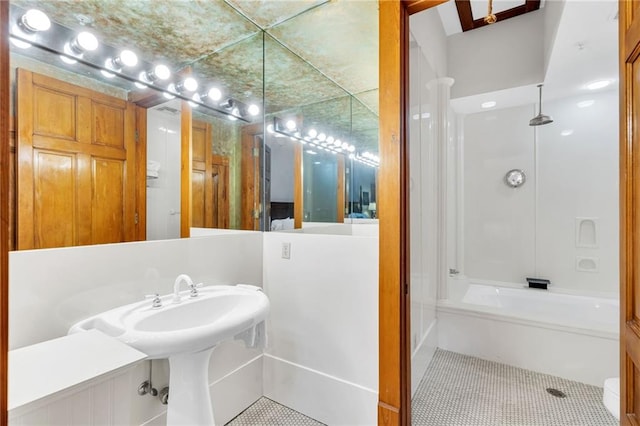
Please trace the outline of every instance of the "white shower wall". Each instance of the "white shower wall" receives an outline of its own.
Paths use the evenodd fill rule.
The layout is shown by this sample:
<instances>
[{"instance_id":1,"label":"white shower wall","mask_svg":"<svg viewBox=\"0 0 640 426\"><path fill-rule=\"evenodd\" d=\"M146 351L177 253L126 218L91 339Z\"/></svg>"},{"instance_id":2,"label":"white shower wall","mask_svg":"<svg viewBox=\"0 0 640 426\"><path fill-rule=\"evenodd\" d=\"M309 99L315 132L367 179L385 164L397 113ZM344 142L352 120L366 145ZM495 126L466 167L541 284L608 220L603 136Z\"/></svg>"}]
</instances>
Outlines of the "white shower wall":
<instances>
[{"instance_id":1,"label":"white shower wall","mask_svg":"<svg viewBox=\"0 0 640 426\"><path fill-rule=\"evenodd\" d=\"M463 118L464 142L464 272L469 278L525 284L525 277L535 276L550 279L553 286L572 291L618 293L618 110L617 91L607 92L544 102L544 112L555 118L553 123L535 128L528 126L528 121L534 114L534 104L467 115ZM503 181L505 173L512 168L524 169L528 181L518 189L508 188ZM595 223L595 241L580 244L577 223L582 217ZM577 103L593 99L593 105L580 108Z\"/></svg>"}]
</instances>

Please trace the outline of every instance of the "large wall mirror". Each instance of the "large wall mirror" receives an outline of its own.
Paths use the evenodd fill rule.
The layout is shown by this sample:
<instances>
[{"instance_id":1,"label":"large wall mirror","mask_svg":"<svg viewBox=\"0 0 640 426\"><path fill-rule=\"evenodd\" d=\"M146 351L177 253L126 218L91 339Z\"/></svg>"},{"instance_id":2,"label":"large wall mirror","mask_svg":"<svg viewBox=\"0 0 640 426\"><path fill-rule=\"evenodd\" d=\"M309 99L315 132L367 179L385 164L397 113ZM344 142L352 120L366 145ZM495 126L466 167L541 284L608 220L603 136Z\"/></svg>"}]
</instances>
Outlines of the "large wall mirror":
<instances>
[{"instance_id":1,"label":"large wall mirror","mask_svg":"<svg viewBox=\"0 0 640 426\"><path fill-rule=\"evenodd\" d=\"M302 226L302 222L342 222L351 218L375 218L378 153L377 7L373 1L356 5L345 1L243 2L161 2L149 7L149 1L39 1L19 0L11 2L12 132L11 248L20 250L200 235L208 229L276 230Z\"/></svg>"}]
</instances>

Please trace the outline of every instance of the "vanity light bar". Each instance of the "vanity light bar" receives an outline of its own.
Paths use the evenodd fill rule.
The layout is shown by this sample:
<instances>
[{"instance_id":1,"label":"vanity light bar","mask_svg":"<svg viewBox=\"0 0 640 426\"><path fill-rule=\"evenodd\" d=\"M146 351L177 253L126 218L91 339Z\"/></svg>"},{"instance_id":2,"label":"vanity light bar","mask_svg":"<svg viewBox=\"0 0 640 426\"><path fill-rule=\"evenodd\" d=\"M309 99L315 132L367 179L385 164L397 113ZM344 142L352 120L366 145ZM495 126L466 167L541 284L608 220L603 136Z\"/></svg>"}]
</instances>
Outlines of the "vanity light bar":
<instances>
[{"instance_id":1,"label":"vanity light bar","mask_svg":"<svg viewBox=\"0 0 640 426\"><path fill-rule=\"evenodd\" d=\"M380 160L377 155L367 152L361 154L356 152L355 146L337 139L330 135L327 135L312 128L308 130L307 135L302 137L296 121L292 119L284 120L278 117L273 117L273 123L267 126L267 132L289 137L292 140L305 144L314 149L326 151L336 155L340 154L347 156L351 159L373 167L379 167Z\"/></svg>"},{"instance_id":2,"label":"vanity light bar","mask_svg":"<svg viewBox=\"0 0 640 426\"><path fill-rule=\"evenodd\" d=\"M196 96L199 84L193 77L185 76L181 79L170 81L171 71L166 65L141 62L133 51L125 49L121 50L99 43L95 35L86 31L77 32L50 20L44 12L36 9L27 10L10 4L10 19L14 24L10 30L10 39L13 45L25 49L32 46L51 54L59 56L62 61L69 65L79 64L90 68L108 78L118 77L133 84L140 89L153 88L167 97L178 98L189 102L193 107L202 106L228 117L250 123L249 117L259 116L260 108L257 104L244 105L234 110L228 110L218 105L223 93L218 89L213 87L203 95ZM47 31L47 37L38 37L38 32ZM166 80L167 87L160 86L161 80Z\"/></svg>"}]
</instances>

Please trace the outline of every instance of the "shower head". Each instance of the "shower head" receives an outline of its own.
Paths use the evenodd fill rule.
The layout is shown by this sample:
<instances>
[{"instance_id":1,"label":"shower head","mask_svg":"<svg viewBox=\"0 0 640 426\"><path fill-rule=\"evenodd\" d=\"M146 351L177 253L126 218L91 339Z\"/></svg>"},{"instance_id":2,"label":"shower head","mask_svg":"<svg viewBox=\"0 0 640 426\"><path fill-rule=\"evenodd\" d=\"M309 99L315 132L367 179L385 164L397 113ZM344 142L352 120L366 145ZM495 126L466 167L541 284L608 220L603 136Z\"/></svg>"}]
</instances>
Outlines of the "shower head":
<instances>
[{"instance_id":1,"label":"shower head","mask_svg":"<svg viewBox=\"0 0 640 426\"><path fill-rule=\"evenodd\" d=\"M553 118L549 116L542 113L542 83L537 86L539 89L539 113L535 117L530 120L529 125L532 126L536 126L548 124L553 122Z\"/></svg>"},{"instance_id":2,"label":"shower head","mask_svg":"<svg viewBox=\"0 0 640 426\"><path fill-rule=\"evenodd\" d=\"M541 113L536 116L530 120L529 125L532 126L536 126L548 124L554 121L553 120L550 116L549 116Z\"/></svg>"}]
</instances>

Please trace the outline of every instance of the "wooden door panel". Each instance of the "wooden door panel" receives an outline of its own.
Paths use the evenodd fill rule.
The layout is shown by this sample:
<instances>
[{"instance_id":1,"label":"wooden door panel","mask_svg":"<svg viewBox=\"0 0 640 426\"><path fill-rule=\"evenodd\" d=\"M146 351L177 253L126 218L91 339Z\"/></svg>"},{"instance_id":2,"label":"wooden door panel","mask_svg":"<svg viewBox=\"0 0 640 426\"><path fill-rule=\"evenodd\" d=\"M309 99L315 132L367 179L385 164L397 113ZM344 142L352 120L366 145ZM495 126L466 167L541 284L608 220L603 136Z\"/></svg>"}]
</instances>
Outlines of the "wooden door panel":
<instances>
[{"instance_id":1,"label":"wooden door panel","mask_svg":"<svg viewBox=\"0 0 640 426\"><path fill-rule=\"evenodd\" d=\"M212 168L213 184L213 198L212 203L213 209L212 213L213 219L213 228L229 229L229 158L220 156L214 155Z\"/></svg>"},{"instance_id":2,"label":"wooden door panel","mask_svg":"<svg viewBox=\"0 0 640 426\"><path fill-rule=\"evenodd\" d=\"M212 127L210 123L194 120L192 126L192 201L191 205L192 211L191 226L198 227L210 228L214 227L214 219L212 213L213 186L211 170L212 134Z\"/></svg>"},{"instance_id":3,"label":"wooden door panel","mask_svg":"<svg viewBox=\"0 0 640 426\"><path fill-rule=\"evenodd\" d=\"M92 214L91 223L91 244L100 244L126 241L125 232L125 221L124 200L126 196L124 177L125 177L125 165L123 161L93 157L92 162L92 191L91 210Z\"/></svg>"},{"instance_id":4,"label":"wooden door panel","mask_svg":"<svg viewBox=\"0 0 640 426\"><path fill-rule=\"evenodd\" d=\"M60 93L41 87L35 86L33 92L34 118L33 122L34 126L33 130L34 134L48 136L70 140L76 140L76 97L65 93Z\"/></svg>"},{"instance_id":5,"label":"wooden door panel","mask_svg":"<svg viewBox=\"0 0 640 426\"><path fill-rule=\"evenodd\" d=\"M194 122L192 137L192 155L193 155L192 159L194 163L199 162L204 165L207 159L207 151L206 147L207 141L207 123L202 123ZM208 141L209 145L212 141Z\"/></svg>"},{"instance_id":6,"label":"wooden door panel","mask_svg":"<svg viewBox=\"0 0 640 426\"><path fill-rule=\"evenodd\" d=\"M192 227L205 227L205 189L206 175L204 171L193 170L192 175Z\"/></svg>"},{"instance_id":7,"label":"wooden door panel","mask_svg":"<svg viewBox=\"0 0 640 426\"><path fill-rule=\"evenodd\" d=\"M126 149L125 144L125 124L124 109L104 104L92 102L92 144L105 145L121 149Z\"/></svg>"},{"instance_id":8,"label":"wooden door panel","mask_svg":"<svg viewBox=\"0 0 640 426\"><path fill-rule=\"evenodd\" d=\"M34 230L32 243L34 247L47 248L77 245L77 231L75 223L77 188L75 183L77 170L76 164L77 160L74 154L37 150L37 148L34 152L34 161L33 165L35 178L33 186L34 192L33 196L34 200Z\"/></svg>"},{"instance_id":9,"label":"wooden door panel","mask_svg":"<svg viewBox=\"0 0 640 426\"><path fill-rule=\"evenodd\" d=\"M622 425L637 425L640 418L640 274L637 269L640 264L640 130L639 126L640 108L640 21L638 13L638 2L619 1L620 49L620 83L621 87L620 120L620 217L621 232L620 237L620 350L620 364L621 392L620 419Z\"/></svg>"},{"instance_id":10,"label":"wooden door panel","mask_svg":"<svg viewBox=\"0 0 640 426\"><path fill-rule=\"evenodd\" d=\"M18 121L18 218L17 223L18 249L23 249L131 241L137 239L136 210L143 214L146 201L138 198L136 183L137 161L147 161L136 149L136 112L134 104L27 71L19 69L17 97ZM52 198L37 199L44 192L57 194ZM66 163L50 154L69 159ZM64 207L58 205L63 199ZM58 229L48 229L55 225ZM62 232L70 233L63 237Z\"/></svg>"}]
</instances>

